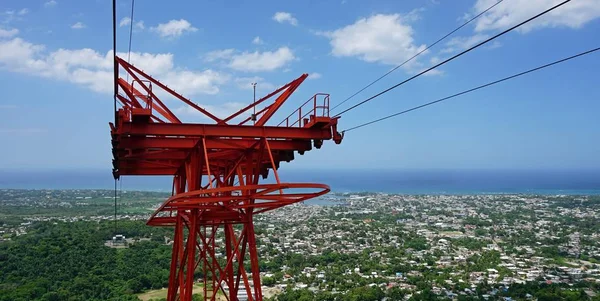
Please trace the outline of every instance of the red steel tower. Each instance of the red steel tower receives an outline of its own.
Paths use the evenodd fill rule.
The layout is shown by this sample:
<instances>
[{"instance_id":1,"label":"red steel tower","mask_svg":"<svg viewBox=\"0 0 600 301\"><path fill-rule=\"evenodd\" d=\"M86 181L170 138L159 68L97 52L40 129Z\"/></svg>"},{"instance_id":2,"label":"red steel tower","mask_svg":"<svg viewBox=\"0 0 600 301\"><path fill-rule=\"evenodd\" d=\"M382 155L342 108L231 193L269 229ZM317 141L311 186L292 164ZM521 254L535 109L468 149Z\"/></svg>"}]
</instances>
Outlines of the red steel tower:
<instances>
[{"instance_id":1,"label":"red steel tower","mask_svg":"<svg viewBox=\"0 0 600 301\"><path fill-rule=\"evenodd\" d=\"M116 96L121 105L115 112L115 123L110 123L113 150L113 172L115 179L125 175L173 175L172 195L152 215L147 224L153 226L167 226L175 228L167 300L192 300L194 279L199 279L205 300L226 299L232 301L243 295L250 300L263 300L253 217L258 214L325 194L331 190L326 184L282 182L277 172L281 161L290 162L296 152L303 154L314 147L320 148L325 140L332 140L339 145L343 137L337 130L338 117L329 117L329 94L317 93L278 125L266 125L275 113L309 75L305 74L224 119L220 119L121 58L116 57L115 79L118 90ZM211 124L184 123L171 111L157 95L181 101L211 120ZM259 184L259 177L266 178L270 169L275 177L276 184ZM129 75L130 82L118 77L118 72ZM234 124L233 119L242 120ZM257 113L250 113L254 107Z\"/></svg>"}]
</instances>

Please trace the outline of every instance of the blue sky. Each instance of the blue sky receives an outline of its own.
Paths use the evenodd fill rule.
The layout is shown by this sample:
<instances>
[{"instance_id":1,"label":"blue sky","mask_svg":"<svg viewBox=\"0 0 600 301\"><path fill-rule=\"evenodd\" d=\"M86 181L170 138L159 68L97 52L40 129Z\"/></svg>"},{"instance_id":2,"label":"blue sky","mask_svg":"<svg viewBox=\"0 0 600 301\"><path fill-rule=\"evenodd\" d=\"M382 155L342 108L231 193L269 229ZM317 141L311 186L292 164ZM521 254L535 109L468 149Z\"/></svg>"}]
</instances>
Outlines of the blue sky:
<instances>
[{"instance_id":1,"label":"blue sky","mask_svg":"<svg viewBox=\"0 0 600 301\"><path fill-rule=\"evenodd\" d=\"M135 10L131 61L221 117L252 101L251 82L257 81L259 97L306 72L311 75L274 118L277 122L316 92L330 92L333 106L471 17L493 4L493 0L432 1L249 1L239 2L199 1L137 1ZM340 146L327 142L322 149L299 157L284 168L349 169L355 168L462 169L600 169L600 123L599 54L593 54L568 63L348 133ZM0 2L0 106L0 169L110 169L111 154L108 121L112 120L111 21L111 0L84 1L9 1ZM472 52L343 116L339 123L343 129L598 46L597 34L600 30L600 0L575 0L531 25L502 37L495 43ZM560 1L540 0L506 0L485 15L350 101L346 105L360 101L465 48ZM129 32L130 1L118 0L118 52L126 52ZM167 104L187 121L206 122L172 100Z\"/></svg>"}]
</instances>

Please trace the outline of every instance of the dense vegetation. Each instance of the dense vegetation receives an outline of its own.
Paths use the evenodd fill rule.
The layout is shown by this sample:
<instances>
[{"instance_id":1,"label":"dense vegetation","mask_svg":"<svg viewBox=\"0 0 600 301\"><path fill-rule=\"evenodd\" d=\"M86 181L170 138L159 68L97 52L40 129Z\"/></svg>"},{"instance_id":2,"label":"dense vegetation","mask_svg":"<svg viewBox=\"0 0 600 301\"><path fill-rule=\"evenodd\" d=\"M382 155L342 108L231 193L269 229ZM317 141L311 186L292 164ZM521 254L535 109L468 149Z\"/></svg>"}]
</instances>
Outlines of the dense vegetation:
<instances>
[{"instance_id":1,"label":"dense vegetation","mask_svg":"<svg viewBox=\"0 0 600 301\"><path fill-rule=\"evenodd\" d=\"M171 247L164 245L164 235L168 229L146 227L143 222L122 221L119 225L119 232L127 237L148 237L151 241L142 241L123 249L108 248L102 244L113 235L113 223L104 223L88 222L66 223L61 222L55 223L46 222L34 224L27 235L19 236L10 241L0 243L0 301L35 300L137 300L135 294L147 289L161 288L167 286Z\"/></svg>"},{"instance_id":2,"label":"dense vegetation","mask_svg":"<svg viewBox=\"0 0 600 301\"><path fill-rule=\"evenodd\" d=\"M9 189L0 191L0 224L5 223L17 222L23 218L42 217L65 217L70 216L74 217L89 216L112 216L114 212L114 191L110 190L25 190ZM118 212L123 215L148 214L152 212L152 207L164 201L169 195L165 193L145 191L120 191L118 197Z\"/></svg>"}]
</instances>

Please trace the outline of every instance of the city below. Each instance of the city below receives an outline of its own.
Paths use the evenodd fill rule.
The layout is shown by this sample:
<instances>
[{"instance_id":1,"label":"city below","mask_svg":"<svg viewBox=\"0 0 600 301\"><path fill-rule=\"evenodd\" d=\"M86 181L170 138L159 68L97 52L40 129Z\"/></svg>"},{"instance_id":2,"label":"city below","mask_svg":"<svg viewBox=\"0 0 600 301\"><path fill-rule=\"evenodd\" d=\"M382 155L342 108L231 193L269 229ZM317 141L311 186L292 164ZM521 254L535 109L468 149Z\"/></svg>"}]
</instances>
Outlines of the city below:
<instances>
[{"instance_id":1,"label":"city below","mask_svg":"<svg viewBox=\"0 0 600 301\"><path fill-rule=\"evenodd\" d=\"M317 199L281 208L255 218L262 284L265 297L275 300L394 300L596 300L600 281L600 195L535 195L517 194L459 195L408 195L377 193L333 193ZM54 272L31 274L10 270L11 266L46 265L50 259L69 268L71 258L47 258L50 250L64 247L64 236L86 238L85 246L118 257L121 252L129 252L116 269L126 270L134 263L139 270L152 269L152 274L133 272L120 280L111 278L115 284L100 295L92 279L105 272L85 270L75 277L91 288L77 292L80 298L97 300L126 295L144 300L165 299L172 229L145 227L144 222L168 195L158 192L118 191L118 237L114 235L114 190L29 190L1 189L0 197L0 300L55 300L61 300L76 292L59 288L61 282L47 283L34 289L26 281L38 282ZM33 240L42 242L24 254L13 252ZM155 262L148 252L165 255L161 262ZM98 234L81 234L88 229ZM199 283L197 291L201 293L203 283Z\"/></svg>"}]
</instances>

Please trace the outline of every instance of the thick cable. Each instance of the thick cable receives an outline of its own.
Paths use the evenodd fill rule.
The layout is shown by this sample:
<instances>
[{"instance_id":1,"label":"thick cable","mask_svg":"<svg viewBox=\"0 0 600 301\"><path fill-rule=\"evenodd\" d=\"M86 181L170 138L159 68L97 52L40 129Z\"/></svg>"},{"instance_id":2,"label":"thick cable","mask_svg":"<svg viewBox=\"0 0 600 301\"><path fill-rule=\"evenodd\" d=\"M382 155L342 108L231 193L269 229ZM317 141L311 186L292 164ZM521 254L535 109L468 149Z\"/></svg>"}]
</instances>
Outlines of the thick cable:
<instances>
[{"instance_id":1,"label":"thick cable","mask_svg":"<svg viewBox=\"0 0 600 301\"><path fill-rule=\"evenodd\" d=\"M347 132L366 126L400 115L423 108L446 100L469 93L490 86L533 72L558 64L564 62L577 58L600 50L600 47L599 47L575 55L552 62L538 67L503 78L492 82L469 89L431 102L426 103L421 105L374 120L352 127L341 132Z\"/></svg>"},{"instance_id":2,"label":"thick cable","mask_svg":"<svg viewBox=\"0 0 600 301\"><path fill-rule=\"evenodd\" d=\"M128 44L128 55L127 62L130 63L130 58L132 43L133 24L134 22L134 8L135 0L132 0L131 10L130 23L129 41ZM126 80L128 83L129 77L129 73L128 71Z\"/></svg>"},{"instance_id":3,"label":"thick cable","mask_svg":"<svg viewBox=\"0 0 600 301\"><path fill-rule=\"evenodd\" d=\"M113 39L113 65L114 71L113 69L114 92L113 96L114 100L114 121L116 126L117 120L117 108L118 80L118 63L116 57L116 0L112 0L112 19L113 25L112 23Z\"/></svg>"},{"instance_id":4,"label":"thick cable","mask_svg":"<svg viewBox=\"0 0 600 301\"><path fill-rule=\"evenodd\" d=\"M130 58L132 43L133 24L134 22L134 8L135 0L132 0L131 12L130 21L130 31L129 35L128 54L128 58L127 62L130 63Z\"/></svg>"},{"instance_id":5,"label":"thick cable","mask_svg":"<svg viewBox=\"0 0 600 301\"><path fill-rule=\"evenodd\" d=\"M503 31L473 46L423 71L397 84L362 101L354 105L335 115L334 117L338 117L343 114L347 112L392 90L422 75L457 58L479 47L488 43L505 34L542 16L573 0L566 0L538 14Z\"/></svg>"},{"instance_id":6,"label":"thick cable","mask_svg":"<svg viewBox=\"0 0 600 301\"><path fill-rule=\"evenodd\" d=\"M367 85L350 96L338 104L334 106L331 110L335 110L335 109L363 91L379 81L399 68L403 66L417 57L428 50L454 33L478 18L505 0L499 0L491 6L485 10L470 19L464 23L425 48L414 55L402 63L396 66L392 69Z\"/></svg>"}]
</instances>

